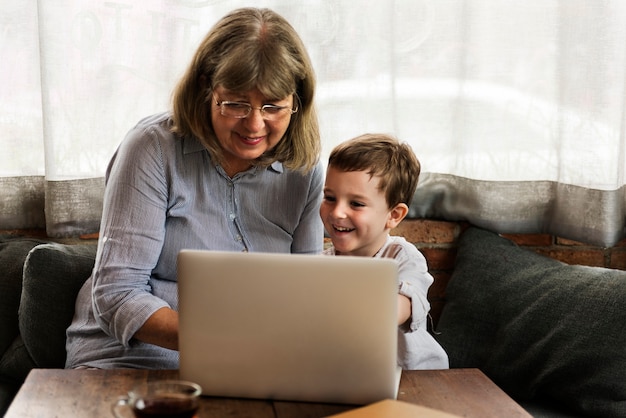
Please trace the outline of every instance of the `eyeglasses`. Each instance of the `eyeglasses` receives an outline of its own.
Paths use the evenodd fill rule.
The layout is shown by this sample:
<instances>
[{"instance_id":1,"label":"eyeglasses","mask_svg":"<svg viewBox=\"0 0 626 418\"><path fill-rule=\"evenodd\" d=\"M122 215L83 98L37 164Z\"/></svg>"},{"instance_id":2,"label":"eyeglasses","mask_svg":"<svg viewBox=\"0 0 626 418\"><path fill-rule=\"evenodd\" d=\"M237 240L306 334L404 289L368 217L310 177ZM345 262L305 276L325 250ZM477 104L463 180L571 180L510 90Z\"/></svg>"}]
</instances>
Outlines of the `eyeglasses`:
<instances>
[{"instance_id":1,"label":"eyeglasses","mask_svg":"<svg viewBox=\"0 0 626 418\"><path fill-rule=\"evenodd\" d=\"M275 121L280 119L289 114L293 114L298 111L298 107L296 104L294 108L287 106L280 106L267 104L260 107L253 107L250 103L231 101L216 101L216 105L220 107L220 111L221 115L239 119L248 117L253 109L259 109L263 118L263 119L269 121Z\"/></svg>"}]
</instances>

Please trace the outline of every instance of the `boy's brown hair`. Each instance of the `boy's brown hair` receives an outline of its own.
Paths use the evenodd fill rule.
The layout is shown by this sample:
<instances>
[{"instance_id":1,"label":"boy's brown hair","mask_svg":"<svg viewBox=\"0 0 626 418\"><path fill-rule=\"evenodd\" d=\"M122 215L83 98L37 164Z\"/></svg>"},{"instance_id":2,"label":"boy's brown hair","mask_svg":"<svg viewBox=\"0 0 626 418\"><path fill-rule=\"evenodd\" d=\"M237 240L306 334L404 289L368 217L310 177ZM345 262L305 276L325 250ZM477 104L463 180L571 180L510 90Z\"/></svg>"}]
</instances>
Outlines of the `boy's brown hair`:
<instances>
[{"instance_id":1,"label":"boy's brown hair","mask_svg":"<svg viewBox=\"0 0 626 418\"><path fill-rule=\"evenodd\" d=\"M384 134L365 134L339 144L333 149L329 157L328 166L343 171L365 171L371 176L380 177L379 188L384 194L389 208L394 208L399 202L409 205L417 187L421 166L419 161L409 144L402 143L392 136Z\"/></svg>"}]
</instances>

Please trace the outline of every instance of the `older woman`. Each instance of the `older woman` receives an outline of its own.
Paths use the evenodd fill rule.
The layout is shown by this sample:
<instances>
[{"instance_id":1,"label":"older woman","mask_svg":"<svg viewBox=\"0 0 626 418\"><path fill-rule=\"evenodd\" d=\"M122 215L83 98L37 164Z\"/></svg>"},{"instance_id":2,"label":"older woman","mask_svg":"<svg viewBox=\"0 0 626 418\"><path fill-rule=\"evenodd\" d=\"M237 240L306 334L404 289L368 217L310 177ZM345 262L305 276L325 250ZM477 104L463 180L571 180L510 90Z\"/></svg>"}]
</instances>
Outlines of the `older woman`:
<instances>
[{"instance_id":1,"label":"older woman","mask_svg":"<svg viewBox=\"0 0 626 418\"><path fill-rule=\"evenodd\" d=\"M83 287L77 299L75 317L67 332L67 367L118 368L178 368L178 327L176 259L182 248L273 252L318 253L322 250L323 228L318 212L322 194L323 174L319 161L320 144L318 124L313 103L315 80L311 63L301 39L285 19L268 9L244 8L232 12L220 20L207 34L174 92L172 111L144 118L131 130L114 155L109 165L98 251L92 276Z\"/></svg>"}]
</instances>

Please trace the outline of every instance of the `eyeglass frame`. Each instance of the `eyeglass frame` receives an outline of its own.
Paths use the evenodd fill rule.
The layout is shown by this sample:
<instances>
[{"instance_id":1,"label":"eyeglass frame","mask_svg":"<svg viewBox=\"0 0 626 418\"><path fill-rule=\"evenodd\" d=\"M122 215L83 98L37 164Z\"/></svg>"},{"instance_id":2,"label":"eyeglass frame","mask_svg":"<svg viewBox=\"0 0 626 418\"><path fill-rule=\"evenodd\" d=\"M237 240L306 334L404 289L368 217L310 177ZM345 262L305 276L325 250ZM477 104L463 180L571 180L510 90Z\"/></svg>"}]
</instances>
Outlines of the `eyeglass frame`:
<instances>
[{"instance_id":1,"label":"eyeglass frame","mask_svg":"<svg viewBox=\"0 0 626 418\"><path fill-rule=\"evenodd\" d=\"M263 120L274 121L280 120L282 117L286 117L287 113L283 114L279 113L276 119L267 118L268 114L264 111L269 108L275 109L279 112L285 109L289 109L289 115L292 115L298 112L299 108L298 104L296 100L299 100L298 96L294 94L294 104L290 110L288 106L279 106L270 104L266 104L259 107L252 106L251 103L245 102L224 100L220 101L216 98L214 98L216 104L220 109L220 113L222 116L239 119L244 119L250 116L253 110L260 110ZM248 107L248 111L245 115L239 116L224 114L225 105L231 104L244 105Z\"/></svg>"}]
</instances>

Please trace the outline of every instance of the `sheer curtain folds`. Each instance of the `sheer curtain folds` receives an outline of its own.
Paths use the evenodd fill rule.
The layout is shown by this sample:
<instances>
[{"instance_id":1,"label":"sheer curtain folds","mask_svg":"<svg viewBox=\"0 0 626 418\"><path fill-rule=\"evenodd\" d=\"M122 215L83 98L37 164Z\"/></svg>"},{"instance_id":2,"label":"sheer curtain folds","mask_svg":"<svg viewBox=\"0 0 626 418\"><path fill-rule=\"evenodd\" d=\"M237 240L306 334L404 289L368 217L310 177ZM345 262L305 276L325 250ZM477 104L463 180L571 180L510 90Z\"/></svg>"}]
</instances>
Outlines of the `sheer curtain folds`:
<instances>
[{"instance_id":1,"label":"sheer curtain folds","mask_svg":"<svg viewBox=\"0 0 626 418\"><path fill-rule=\"evenodd\" d=\"M390 132L413 146L424 168L410 214L414 217L468 221L498 232L544 232L599 245L611 246L625 235L624 167L626 128L626 2L598 0L532 0L526 1L398 0L383 2L361 0L259 1L252 4L277 10L295 26L307 45L319 78L317 100L324 144L324 160L334 144L365 132ZM248 6L250 2L227 0L77 0L1 2L0 47L3 53L0 124L5 134L0 162L0 229L45 227L49 235L63 237L98 230L106 164L125 134L142 116L168 109L171 91L204 34L216 20L235 7Z\"/></svg>"}]
</instances>

